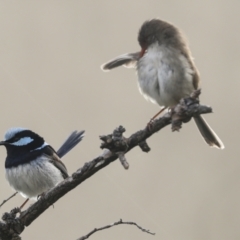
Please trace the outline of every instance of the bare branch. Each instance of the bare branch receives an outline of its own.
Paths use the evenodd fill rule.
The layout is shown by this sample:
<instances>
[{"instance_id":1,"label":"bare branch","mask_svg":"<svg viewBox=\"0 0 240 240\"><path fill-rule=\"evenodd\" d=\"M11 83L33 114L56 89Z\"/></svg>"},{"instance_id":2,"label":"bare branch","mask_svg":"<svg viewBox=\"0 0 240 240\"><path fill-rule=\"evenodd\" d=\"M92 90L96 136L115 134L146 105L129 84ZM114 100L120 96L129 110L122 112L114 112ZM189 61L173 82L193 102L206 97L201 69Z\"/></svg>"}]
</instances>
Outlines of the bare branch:
<instances>
[{"instance_id":1,"label":"bare branch","mask_svg":"<svg viewBox=\"0 0 240 240\"><path fill-rule=\"evenodd\" d=\"M145 139L144 141L143 141L138 144L142 151L145 152L149 152L151 150L146 141Z\"/></svg>"},{"instance_id":2,"label":"bare branch","mask_svg":"<svg viewBox=\"0 0 240 240\"><path fill-rule=\"evenodd\" d=\"M150 129L146 126L144 129L132 134L128 139L123 136L125 129L121 126L114 130L113 134L99 137L103 142L100 147L104 149L102 154L91 161L85 163L83 167L79 169L69 177L52 189L48 191L35 203L26 210L20 213L20 216L17 217L17 211L11 211L11 213L5 213L3 217L3 222L0 222L0 239L11 239L13 238L8 236L20 235L26 226L28 226L46 210L56 202L60 198L100 170L119 158L119 153L123 153L123 156L134 147L139 146L144 151L149 151L150 149L146 143L146 139L166 126L172 123L172 130L179 130L182 124L190 120L192 116L213 112L210 107L199 105L198 96L201 91L196 91L194 95L182 100L174 109L153 122Z\"/></svg>"},{"instance_id":3,"label":"bare branch","mask_svg":"<svg viewBox=\"0 0 240 240\"><path fill-rule=\"evenodd\" d=\"M147 234L155 235L155 233L150 232L150 231L143 228L136 223L134 222L123 222L121 218L119 221L113 223L100 228L96 228L94 229L86 235L79 238L76 240L84 240L88 238L93 234L98 231L99 231L110 228L114 226L116 226L122 224L134 225L138 228L144 232L149 233Z\"/></svg>"},{"instance_id":4,"label":"bare branch","mask_svg":"<svg viewBox=\"0 0 240 240\"><path fill-rule=\"evenodd\" d=\"M127 170L129 167L129 165L125 157L125 156L124 152L119 152L118 154L117 152L120 161L124 168L125 169Z\"/></svg>"},{"instance_id":5,"label":"bare branch","mask_svg":"<svg viewBox=\"0 0 240 240\"><path fill-rule=\"evenodd\" d=\"M15 196L17 196L15 195L19 192L15 192L15 193L10 196L10 197L5 200L2 200L4 201L0 204L0 208L8 201Z\"/></svg>"}]
</instances>

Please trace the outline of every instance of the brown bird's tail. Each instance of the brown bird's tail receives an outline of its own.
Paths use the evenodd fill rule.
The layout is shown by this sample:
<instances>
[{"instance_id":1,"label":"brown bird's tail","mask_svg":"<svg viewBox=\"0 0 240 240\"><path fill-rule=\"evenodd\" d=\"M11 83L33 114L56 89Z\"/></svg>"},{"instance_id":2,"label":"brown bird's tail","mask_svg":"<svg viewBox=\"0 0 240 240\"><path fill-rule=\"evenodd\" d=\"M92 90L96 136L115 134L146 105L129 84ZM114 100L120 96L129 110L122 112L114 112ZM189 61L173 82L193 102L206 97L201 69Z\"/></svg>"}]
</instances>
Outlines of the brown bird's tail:
<instances>
[{"instance_id":1,"label":"brown bird's tail","mask_svg":"<svg viewBox=\"0 0 240 240\"><path fill-rule=\"evenodd\" d=\"M211 128L208 124L201 115L194 117L195 122L202 136L206 142L206 143L212 147L215 147L220 149L224 149L224 145L220 139L217 135Z\"/></svg>"}]
</instances>

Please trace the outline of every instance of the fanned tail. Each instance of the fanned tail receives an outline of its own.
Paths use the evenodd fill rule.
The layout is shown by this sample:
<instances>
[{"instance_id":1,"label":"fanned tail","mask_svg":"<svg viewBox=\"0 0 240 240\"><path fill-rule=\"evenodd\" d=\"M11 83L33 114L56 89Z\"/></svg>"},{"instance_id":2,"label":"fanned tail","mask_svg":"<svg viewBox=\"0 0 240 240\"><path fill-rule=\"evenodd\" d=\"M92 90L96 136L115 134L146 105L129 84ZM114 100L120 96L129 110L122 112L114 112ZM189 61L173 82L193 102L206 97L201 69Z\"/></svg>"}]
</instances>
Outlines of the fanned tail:
<instances>
[{"instance_id":1,"label":"fanned tail","mask_svg":"<svg viewBox=\"0 0 240 240\"><path fill-rule=\"evenodd\" d=\"M66 139L66 140L58 150L57 153L57 155L61 158L73 148L81 141L84 136L84 132L86 131L79 131L81 132L75 131Z\"/></svg>"}]
</instances>

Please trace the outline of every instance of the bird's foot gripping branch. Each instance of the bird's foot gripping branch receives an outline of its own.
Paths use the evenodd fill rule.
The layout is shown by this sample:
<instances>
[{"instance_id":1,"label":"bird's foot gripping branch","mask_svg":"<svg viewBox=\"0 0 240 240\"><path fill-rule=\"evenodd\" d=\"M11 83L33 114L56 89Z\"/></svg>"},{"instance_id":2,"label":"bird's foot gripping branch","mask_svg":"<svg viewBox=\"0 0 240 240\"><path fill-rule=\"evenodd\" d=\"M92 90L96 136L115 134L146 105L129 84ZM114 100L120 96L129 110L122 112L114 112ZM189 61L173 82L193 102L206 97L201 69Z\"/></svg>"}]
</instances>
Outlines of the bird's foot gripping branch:
<instances>
[{"instance_id":1,"label":"bird's foot gripping branch","mask_svg":"<svg viewBox=\"0 0 240 240\"><path fill-rule=\"evenodd\" d=\"M201 94L201 90L199 89L191 93L190 97L181 99L178 105L176 105L175 109L174 107L171 113L172 114L171 119L172 117L172 131L179 131L182 126L182 123L186 123L191 120L192 117L199 115L208 113L212 113L212 108L207 106L201 105L199 103L199 95Z\"/></svg>"}]
</instances>

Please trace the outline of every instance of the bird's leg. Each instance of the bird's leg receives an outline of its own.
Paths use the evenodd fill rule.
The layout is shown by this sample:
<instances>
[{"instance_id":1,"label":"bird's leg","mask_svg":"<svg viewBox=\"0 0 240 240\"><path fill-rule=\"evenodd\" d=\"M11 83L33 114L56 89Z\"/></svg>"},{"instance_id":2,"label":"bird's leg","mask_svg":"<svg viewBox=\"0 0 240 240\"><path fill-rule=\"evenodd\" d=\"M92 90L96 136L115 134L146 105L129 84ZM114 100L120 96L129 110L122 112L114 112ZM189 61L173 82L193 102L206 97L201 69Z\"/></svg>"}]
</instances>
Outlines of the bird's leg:
<instances>
[{"instance_id":1,"label":"bird's leg","mask_svg":"<svg viewBox=\"0 0 240 240\"><path fill-rule=\"evenodd\" d=\"M159 112L156 112L158 113L154 115L150 120L147 125L148 129L151 129L151 126L156 117L160 115L166 108L167 110L167 107L163 107Z\"/></svg>"},{"instance_id":2,"label":"bird's leg","mask_svg":"<svg viewBox=\"0 0 240 240\"><path fill-rule=\"evenodd\" d=\"M27 198L24 202L19 208L21 210L29 200L29 198Z\"/></svg>"}]
</instances>

